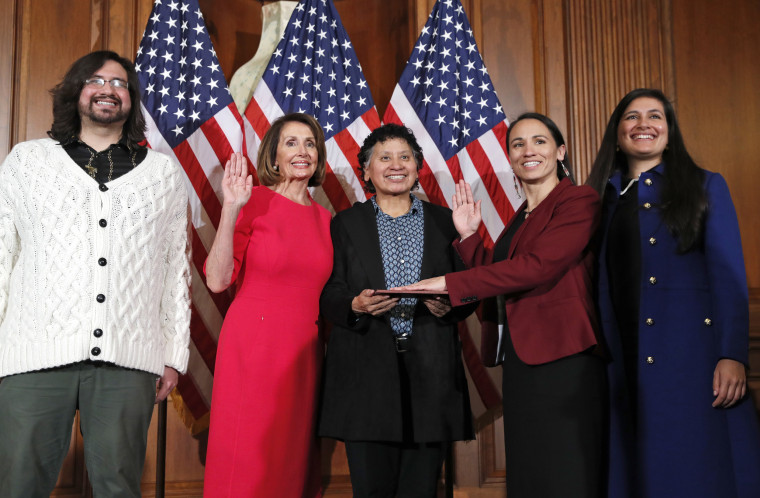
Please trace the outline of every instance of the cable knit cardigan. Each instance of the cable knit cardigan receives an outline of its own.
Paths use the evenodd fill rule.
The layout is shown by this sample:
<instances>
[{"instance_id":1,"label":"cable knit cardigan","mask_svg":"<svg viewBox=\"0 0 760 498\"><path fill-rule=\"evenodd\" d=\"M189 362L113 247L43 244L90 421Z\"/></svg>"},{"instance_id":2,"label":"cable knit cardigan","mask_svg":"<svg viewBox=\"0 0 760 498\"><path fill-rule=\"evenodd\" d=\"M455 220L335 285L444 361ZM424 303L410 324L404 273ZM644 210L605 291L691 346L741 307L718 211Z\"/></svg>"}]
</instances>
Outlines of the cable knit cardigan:
<instances>
[{"instance_id":1,"label":"cable knit cardigan","mask_svg":"<svg viewBox=\"0 0 760 498\"><path fill-rule=\"evenodd\" d=\"M46 139L18 143L0 167L0 377L96 359L162 376L165 365L184 373L189 358L190 276L187 213L188 200L180 167L167 156L153 151L134 170L102 186L86 174L54 140Z\"/></svg>"}]
</instances>

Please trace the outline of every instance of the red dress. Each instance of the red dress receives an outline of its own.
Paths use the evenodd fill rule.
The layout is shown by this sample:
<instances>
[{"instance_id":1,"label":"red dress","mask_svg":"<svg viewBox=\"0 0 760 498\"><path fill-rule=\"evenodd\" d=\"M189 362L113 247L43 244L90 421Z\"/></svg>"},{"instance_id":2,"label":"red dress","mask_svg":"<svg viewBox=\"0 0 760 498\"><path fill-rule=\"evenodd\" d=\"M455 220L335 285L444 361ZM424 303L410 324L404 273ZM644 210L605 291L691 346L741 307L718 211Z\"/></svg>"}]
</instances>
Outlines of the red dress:
<instances>
[{"instance_id":1,"label":"red dress","mask_svg":"<svg viewBox=\"0 0 760 498\"><path fill-rule=\"evenodd\" d=\"M237 219L234 237L235 280L241 271L236 296L226 315L220 336L216 360L204 489L204 497L265 497L292 498L321 496L321 479L315 428L317 393L323 357L323 344L318 335L319 296L332 270L332 246L329 228L331 214L313 201L311 207L297 204L265 187L256 187Z\"/></svg>"}]
</instances>

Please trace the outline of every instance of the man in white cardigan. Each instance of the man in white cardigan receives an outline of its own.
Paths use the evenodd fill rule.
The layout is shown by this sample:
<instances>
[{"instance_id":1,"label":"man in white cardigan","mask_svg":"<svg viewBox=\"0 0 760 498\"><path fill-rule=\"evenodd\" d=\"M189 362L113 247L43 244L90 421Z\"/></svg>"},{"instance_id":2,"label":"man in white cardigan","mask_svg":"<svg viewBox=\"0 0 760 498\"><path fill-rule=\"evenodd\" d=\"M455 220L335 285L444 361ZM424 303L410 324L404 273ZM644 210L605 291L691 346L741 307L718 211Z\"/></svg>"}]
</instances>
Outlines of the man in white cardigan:
<instances>
[{"instance_id":1,"label":"man in white cardigan","mask_svg":"<svg viewBox=\"0 0 760 498\"><path fill-rule=\"evenodd\" d=\"M5 498L49 497L69 446L73 417L79 409L86 467L96 497L138 497L153 403L166 397L187 367L190 317L187 198L181 169L171 158L141 146L145 125L140 109L139 85L133 64L112 51L98 51L79 58L52 92L54 120L48 138L17 144L0 167L0 401L0 494Z\"/></svg>"}]
</instances>

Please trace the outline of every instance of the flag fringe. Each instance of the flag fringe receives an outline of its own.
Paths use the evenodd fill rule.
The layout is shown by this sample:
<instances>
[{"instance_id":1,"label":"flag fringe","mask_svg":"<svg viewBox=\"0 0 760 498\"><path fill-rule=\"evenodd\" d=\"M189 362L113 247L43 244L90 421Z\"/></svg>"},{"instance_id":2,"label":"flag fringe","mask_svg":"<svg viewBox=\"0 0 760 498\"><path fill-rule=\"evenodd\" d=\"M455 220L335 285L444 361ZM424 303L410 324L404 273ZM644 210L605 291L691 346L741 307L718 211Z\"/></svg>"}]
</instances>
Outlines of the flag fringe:
<instances>
[{"instance_id":1,"label":"flag fringe","mask_svg":"<svg viewBox=\"0 0 760 498\"><path fill-rule=\"evenodd\" d=\"M209 425L209 416L211 414L207 411L204 415L197 419L192 414L188 408L178 390L175 388L171 394L171 399L174 406L175 410L186 427L190 432L194 436L208 429Z\"/></svg>"}]
</instances>

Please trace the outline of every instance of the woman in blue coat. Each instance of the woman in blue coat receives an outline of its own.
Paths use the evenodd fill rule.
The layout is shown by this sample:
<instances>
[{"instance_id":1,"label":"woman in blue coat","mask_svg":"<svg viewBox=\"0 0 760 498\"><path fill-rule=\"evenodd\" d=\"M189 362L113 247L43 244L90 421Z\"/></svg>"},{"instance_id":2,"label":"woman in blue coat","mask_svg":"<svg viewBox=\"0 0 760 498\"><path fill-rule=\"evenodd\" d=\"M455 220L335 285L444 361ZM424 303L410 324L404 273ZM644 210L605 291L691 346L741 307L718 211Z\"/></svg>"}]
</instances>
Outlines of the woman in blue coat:
<instances>
[{"instance_id":1,"label":"woman in blue coat","mask_svg":"<svg viewBox=\"0 0 760 498\"><path fill-rule=\"evenodd\" d=\"M760 496L760 436L755 409L747 393L746 370L748 363L748 293L738 223L726 182L720 175L698 168L686 150L672 105L659 90L637 89L625 96L614 110L587 183L599 192L604 204L598 276L598 299L603 331L610 350L610 399L609 496L613 498L642 497L739 498Z\"/></svg>"}]
</instances>

